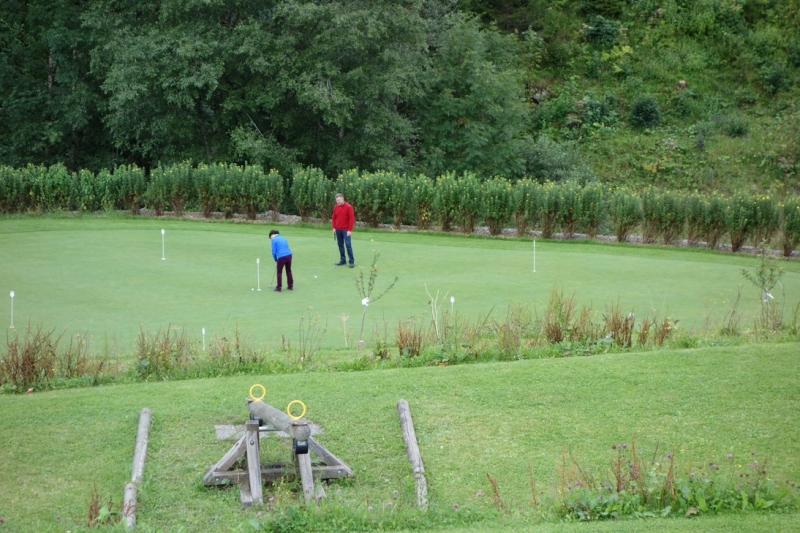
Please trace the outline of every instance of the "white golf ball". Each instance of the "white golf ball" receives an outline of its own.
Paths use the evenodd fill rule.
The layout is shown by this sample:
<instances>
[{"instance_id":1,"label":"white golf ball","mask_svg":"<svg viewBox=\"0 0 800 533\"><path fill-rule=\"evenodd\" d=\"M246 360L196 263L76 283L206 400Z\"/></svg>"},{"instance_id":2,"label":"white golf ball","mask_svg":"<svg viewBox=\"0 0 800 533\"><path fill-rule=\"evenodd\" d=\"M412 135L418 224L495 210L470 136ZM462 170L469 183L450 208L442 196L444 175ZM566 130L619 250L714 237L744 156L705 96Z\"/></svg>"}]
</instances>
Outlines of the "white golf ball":
<instances>
[{"instance_id":1,"label":"white golf ball","mask_svg":"<svg viewBox=\"0 0 800 533\"><path fill-rule=\"evenodd\" d=\"M314 278L316 279L317 277L315 274Z\"/></svg>"},{"instance_id":2,"label":"white golf ball","mask_svg":"<svg viewBox=\"0 0 800 533\"><path fill-rule=\"evenodd\" d=\"M251 291L254 291L256 289L252 288L251 287Z\"/></svg>"}]
</instances>

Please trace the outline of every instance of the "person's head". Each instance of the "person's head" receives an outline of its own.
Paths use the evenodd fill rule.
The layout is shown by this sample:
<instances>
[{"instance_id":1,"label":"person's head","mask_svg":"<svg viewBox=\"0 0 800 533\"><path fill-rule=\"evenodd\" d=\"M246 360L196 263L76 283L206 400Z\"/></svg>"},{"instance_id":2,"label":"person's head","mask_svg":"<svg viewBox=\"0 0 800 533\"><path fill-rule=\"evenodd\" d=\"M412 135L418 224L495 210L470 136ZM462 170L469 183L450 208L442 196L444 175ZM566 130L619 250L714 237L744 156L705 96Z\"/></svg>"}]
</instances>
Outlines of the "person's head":
<instances>
[{"instance_id":1,"label":"person's head","mask_svg":"<svg viewBox=\"0 0 800 533\"><path fill-rule=\"evenodd\" d=\"M342 193L336 193L335 198L336 203L339 205L343 205L345 201L344 196Z\"/></svg>"},{"instance_id":2,"label":"person's head","mask_svg":"<svg viewBox=\"0 0 800 533\"><path fill-rule=\"evenodd\" d=\"M274 236L279 234L280 233L276 230L271 230L269 233L269 238L272 239L273 237Z\"/></svg>"}]
</instances>

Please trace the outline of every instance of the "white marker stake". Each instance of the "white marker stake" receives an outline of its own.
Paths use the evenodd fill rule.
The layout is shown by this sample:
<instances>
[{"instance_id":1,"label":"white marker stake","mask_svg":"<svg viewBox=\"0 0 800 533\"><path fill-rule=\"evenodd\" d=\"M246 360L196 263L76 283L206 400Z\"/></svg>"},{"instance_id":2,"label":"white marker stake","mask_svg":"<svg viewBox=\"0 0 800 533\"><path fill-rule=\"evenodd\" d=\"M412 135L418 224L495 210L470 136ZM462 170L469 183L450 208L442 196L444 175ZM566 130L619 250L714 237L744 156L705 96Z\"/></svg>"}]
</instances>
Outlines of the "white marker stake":
<instances>
[{"instance_id":1,"label":"white marker stake","mask_svg":"<svg viewBox=\"0 0 800 533\"><path fill-rule=\"evenodd\" d=\"M162 241L162 260L165 260L165 244L164 246L165 238L165 229L161 229Z\"/></svg>"},{"instance_id":2,"label":"white marker stake","mask_svg":"<svg viewBox=\"0 0 800 533\"><path fill-rule=\"evenodd\" d=\"M14 322L13 315L14 317L13 310L13 304L15 293L14 291L10 291L11 305L11 322L10 329L14 329Z\"/></svg>"},{"instance_id":3,"label":"white marker stake","mask_svg":"<svg viewBox=\"0 0 800 533\"><path fill-rule=\"evenodd\" d=\"M260 258L257 258L256 262L257 264L257 290L260 291L261 291L260 286Z\"/></svg>"},{"instance_id":4,"label":"white marker stake","mask_svg":"<svg viewBox=\"0 0 800 533\"><path fill-rule=\"evenodd\" d=\"M205 335L206 331L205 328L202 328L202 339L203 349L205 352Z\"/></svg>"},{"instance_id":5,"label":"white marker stake","mask_svg":"<svg viewBox=\"0 0 800 533\"><path fill-rule=\"evenodd\" d=\"M454 302L455 300L454 296L451 296L450 300L451 304L451 315L453 315Z\"/></svg>"},{"instance_id":6,"label":"white marker stake","mask_svg":"<svg viewBox=\"0 0 800 533\"><path fill-rule=\"evenodd\" d=\"M533 270L532 270L535 274L536 270L536 242L534 237L533 242Z\"/></svg>"}]
</instances>

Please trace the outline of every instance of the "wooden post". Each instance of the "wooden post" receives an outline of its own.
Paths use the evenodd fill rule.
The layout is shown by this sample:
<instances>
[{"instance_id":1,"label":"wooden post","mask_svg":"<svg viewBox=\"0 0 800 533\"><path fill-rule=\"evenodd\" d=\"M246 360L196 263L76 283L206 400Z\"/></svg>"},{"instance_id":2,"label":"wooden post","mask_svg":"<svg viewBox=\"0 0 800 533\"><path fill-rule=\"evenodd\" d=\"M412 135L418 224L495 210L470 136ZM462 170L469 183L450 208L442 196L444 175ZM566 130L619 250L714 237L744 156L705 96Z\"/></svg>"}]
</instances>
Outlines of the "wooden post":
<instances>
[{"instance_id":1,"label":"wooden post","mask_svg":"<svg viewBox=\"0 0 800 533\"><path fill-rule=\"evenodd\" d=\"M419 507L426 509L428 505L427 494L427 485L424 471L424 467L418 445L408 402L402 398L397 404L400 419L400 423L403 436L407 449L407 455L410 462L416 483L417 501Z\"/></svg>"},{"instance_id":2,"label":"wooden post","mask_svg":"<svg viewBox=\"0 0 800 533\"><path fill-rule=\"evenodd\" d=\"M247 449L246 448L248 468L250 495L253 503L259 504L263 504L263 494L260 463L259 444L259 426L258 421L252 420L248 420L246 424L245 436Z\"/></svg>"},{"instance_id":3,"label":"wooden post","mask_svg":"<svg viewBox=\"0 0 800 533\"><path fill-rule=\"evenodd\" d=\"M147 408L143 408L140 413L139 423L136 440L133 460L131 480L134 483L138 483L142 478L149 436L149 429L151 417L151 411Z\"/></svg>"},{"instance_id":4,"label":"wooden post","mask_svg":"<svg viewBox=\"0 0 800 533\"><path fill-rule=\"evenodd\" d=\"M126 527L130 529L134 528L136 524L136 499L137 491L135 483L128 483L125 487L124 491L123 506L122 513L125 520Z\"/></svg>"}]
</instances>

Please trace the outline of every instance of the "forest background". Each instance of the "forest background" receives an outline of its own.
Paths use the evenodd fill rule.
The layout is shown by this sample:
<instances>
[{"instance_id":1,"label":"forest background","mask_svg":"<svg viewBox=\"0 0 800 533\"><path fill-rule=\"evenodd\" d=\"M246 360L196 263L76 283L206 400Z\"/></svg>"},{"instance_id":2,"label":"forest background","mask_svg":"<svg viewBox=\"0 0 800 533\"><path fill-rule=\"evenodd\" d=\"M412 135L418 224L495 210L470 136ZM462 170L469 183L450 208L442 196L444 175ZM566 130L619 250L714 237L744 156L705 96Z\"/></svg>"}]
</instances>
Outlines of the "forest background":
<instances>
[{"instance_id":1,"label":"forest background","mask_svg":"<svg viewBox=\"0 0 800 533\"><path fill-rule=\"evenodd\" d=\"M16 167L62 163L71 171L97 171L131 163L145 169L182 162L256 164L290 177L298 165L319 167L330 179L351 168L436 177L447 171L475 172L482 178L597 181L641 189L649 185L691 191L798 193L800 126L797 103L800 68L800 3L796 0L536 0L266 1L223 0L12 0L0 3L0 164Z\"/></svg>"}]
</instances>

